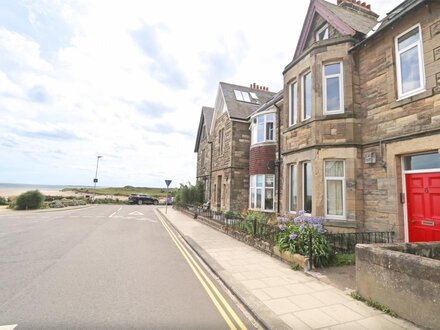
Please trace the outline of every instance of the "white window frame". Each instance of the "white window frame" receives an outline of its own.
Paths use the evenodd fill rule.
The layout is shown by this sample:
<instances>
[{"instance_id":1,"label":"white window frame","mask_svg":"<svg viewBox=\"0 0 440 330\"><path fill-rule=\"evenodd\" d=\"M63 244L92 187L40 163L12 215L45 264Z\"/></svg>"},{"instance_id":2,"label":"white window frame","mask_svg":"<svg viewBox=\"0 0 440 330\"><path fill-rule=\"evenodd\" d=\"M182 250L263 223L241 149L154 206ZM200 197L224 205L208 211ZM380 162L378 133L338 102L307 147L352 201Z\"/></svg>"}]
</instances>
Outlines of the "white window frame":
<instances>
[{"instance_id":1,"label":"white window frame","mask_svg":"<svg viewBox=\"0 0 440 330\"><path fill-rule=\"evenodd\" d=\"M313 100L312 93L313 88L312 85L313 82L312 79L311 71L307 71L309 72L304 73L301 78L302 89L301 98L301 120L304 121L310 119L312 116L312 98ZM311 83L310 98L311 101L310 104L311 109L310 110L311 113L309 117L305 117L306 113L305 112L305 77L310 74Z\"/></svg>"},{"instance_id":2,"label":"white window frame","mask_svg":"<svg viewBox=\"0 0 440 330\"><path fill-rule=\"evenodd\" d=\"M294 163L289 165L289 211L297 213L296 212L297 210L293 210L291 209L292 203L292 188L294 189L296 197L296 208L298 209L298 174L297 176L298 170L298 164ZM294 187L292 187L292 168L293 170L294 183Z\"/></svg>"},{"instance_id":3,"label":"white window frame","mask_svg":"<svg viewBox=\"0 0 440 330\"><path fill-rule=\"evenodd\" d=\"M422 42L423 39L421 25L417 24L395 37L395 41L396 67L397 76L398 96L398 100L403 99L415 95L424 91L426 87L425 84L424 61L423 55ZM401 80L402 79L401 68L400 54L407 51L414 47L418 47L419 65L420 87L414 90L404 93L402 89L403 88ZM418 28L419 32L419 40L415 43L414 43L399 51L398 47L399 43L398 42L399 38L403 36L416 28Z\"/></svg>"},{"instance_id":4,"label":"white window frame","mask_svg":"<svg viewBox=\"0 0 440 330\"><path fill-rule=\"evenodd\" d=\"M344 113L344 94L343 87L344 89L343 80L343 65L342 61L338 61L336 62L332 62L326 63L324 64L322 69L323 83L323 113L327 115L330 114L339 114ZM340 109L338 110L327 110L327 78L335 78L338 77L339 79L339 91L340 105ZM340 66L340 73L338 74L334 74L326 76L325 73L325 68L327 65L331 65L334 64L339 64Z\"/></svg>"},{"instance_id":5,"label":"white window frame","mask_svg":"<svg viewBox=\"0 0 440 330\"><path fill-rule=\"evenodd\" d=\"M325 159L324 162L324 168L323 172L324 176L324 196L325 216L327 218L337 220L346 220L346 169L345 160L343 159ZM341 215L329 215L328 213L327 200L327 181L329 181L330 180L334 180L332 181L338 180L342 181L343 193L342 197L343 199L343 214ZM330 162L331 161L339 161L343 162L343 170L344 176L342 177L330 177L332 176L327 177L325 172L326 166L325 168L326 162Z\"/></svg>"},{"instance_id":6,"label":"white window frame","mask_svg":"<svg viewBox=\"0 0 440 330\"><path fill-rule=\"evenodd\" d=\"M234 90L234 92L236 100L245 102L250 103L251 103L251 97L249 93L249 92L242 91L238 90ZM240 98L238 97L240 94Z\"/></svg>"},{"instance_id":7,"label":"white window frame","mask_svg":"<svg viewBox=\"0 0 440 330\"><path fill-rule=\"evenodd\" d=\"M252 117L251 132L251 145L260 144L267 142L275 142L276 130L275 124L276 120L276 113L274 112L266 112L258 115L253 118ZM264 137L263 141L258 141L258 117L264 117L263 124L264 130L263 135L264 133ZM273 124L273 135L271 140L267 139L266 140L267 132L267 123L269 123L270 122L274 123ZM273 114L273 121L268 121L265 116Z\"/></svg>"},{"instance_id":8,"label":"white window frame","mask_svg":"<svg viewBox=\"0 0 440 330\"><path fill-rule=\"evenodd\" d=\"M289 85L289 126L291 126L297 124L298 120L298 84L296 80ZM296 95L296 102L292 104L293 98L294 92L293 94L293 89L295 89Z\"/></svg>"},{"instance_id":9,"label":"white window frame","mask_svg":"<svg viewBox=\"0 0 440 330\"><path fill-rule=\"evenodd\" d=\"M310 175L312 175L313 171L313 166L311 162L312 161L307 161L300 163L301 165L302 186L301 192L302 198L302 209L305 213L303 214L310 215L312 214L312 210L308 213L305 212L305 203L306 197L304 193L305 191L305 186L306 182L304 172L305 168L305 164L310 164L311 166L311 171ZM312 208L313 210L313 175L312 177Z\"/></svg>"},{"instance_id":10,"label":"white window frame","mask_svg":"<svg viewBox=\"0 0 440 330\"><path fill-rule=\"evenodd\" d=\"M328 28L329 28L328 24L325 24L316 32L315 37L315 41L319 41L326 40L329 38L329 33ZM327 29L327 32L326 37L325 37L322 39L319 38L319 34L325 30Z\"/></svg>"},{"instance_id":11,"label":"white window frame","mask_svg":"<svg viewBox=\"0 0 440 330\"><path fill-rule=\"evenodd\" d=\"M249 209L254 210L268 212L275 212L274 210L275 196L275 175L273 174L258 174L250 176L249 202ZM273 198L272 209L265 209L265 201L266 181L266 176L272 176L274 184L273 187L268 187L268 189L272 189L273 191ZM261 194L262 198L261 203L262 208L257 208L257 189L261 189ZM262 183L263 183L262 187L258 187L256 186L257 176L262 176ZM252 193L252 189L256 190L255 191L254 208L252 208L252 197L251 199Z\"/></svg>"}]
</instances>

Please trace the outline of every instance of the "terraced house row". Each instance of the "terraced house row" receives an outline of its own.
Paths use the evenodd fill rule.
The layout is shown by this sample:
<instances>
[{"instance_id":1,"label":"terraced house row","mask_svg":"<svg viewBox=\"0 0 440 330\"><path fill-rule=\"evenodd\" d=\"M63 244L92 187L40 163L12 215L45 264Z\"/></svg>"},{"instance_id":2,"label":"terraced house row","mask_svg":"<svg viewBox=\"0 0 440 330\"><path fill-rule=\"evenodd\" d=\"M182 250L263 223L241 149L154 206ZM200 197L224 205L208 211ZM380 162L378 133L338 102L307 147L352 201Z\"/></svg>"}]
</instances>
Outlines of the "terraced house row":
<instances>
[{"instance_id":1,"label":"terraced house row","mask_svg":"<svg viewBox=\"0 0 440 330\"><path fill-rule=\"evenodd\" d=\"M205 183L205 197L215 211L251 209L267 212L296 212L303 209L309 214L327 217L327 228L332 231L394 231L398 239L404 241L440 241L440 2L432 0L405 0L380 21L369 5L353 0L337 0L336 4L321 0L311 0L293 59L284 69L284 89L275 94L266 87L254 85L247 87L220 82L214 108L203 106L195 149L198 155L197 179Z\"/></svg>"}]
</instances>

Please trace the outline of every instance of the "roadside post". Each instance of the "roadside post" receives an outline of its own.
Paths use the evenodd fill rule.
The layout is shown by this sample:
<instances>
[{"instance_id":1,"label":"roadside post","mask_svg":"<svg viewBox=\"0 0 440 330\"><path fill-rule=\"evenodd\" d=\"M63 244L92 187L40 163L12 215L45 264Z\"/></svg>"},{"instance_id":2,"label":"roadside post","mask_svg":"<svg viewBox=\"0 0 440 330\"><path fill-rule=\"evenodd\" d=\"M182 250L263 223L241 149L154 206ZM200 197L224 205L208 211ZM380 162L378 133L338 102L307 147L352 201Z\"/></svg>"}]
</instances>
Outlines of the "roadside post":
<instances>
[{"instance_id":1,"label":"roadside post","mask_svg":"<svg viewBox=\"0 0 440 330\"><path fill-rule=\"evenodd\" d=\"M94 190L93 199L93 203L95 202L96 194L96 186L98 182L97 174L98 174L99 159L103 157L104 156L98 155L97 158L96 168L95 177L93 181L94 183Z\"/></svg>"},{"instance_id":2,"label":"roadside post","mask_svg":"<svg viewBox=\"0 0 440 330\"><path fill-rule=\"evenodd\" d=\"M168 190L169 186L172 181L173 180L165 180L166 186L167 186L166 193L166 214L167 214L168 198Z\"/></svg>"}]
</instances>

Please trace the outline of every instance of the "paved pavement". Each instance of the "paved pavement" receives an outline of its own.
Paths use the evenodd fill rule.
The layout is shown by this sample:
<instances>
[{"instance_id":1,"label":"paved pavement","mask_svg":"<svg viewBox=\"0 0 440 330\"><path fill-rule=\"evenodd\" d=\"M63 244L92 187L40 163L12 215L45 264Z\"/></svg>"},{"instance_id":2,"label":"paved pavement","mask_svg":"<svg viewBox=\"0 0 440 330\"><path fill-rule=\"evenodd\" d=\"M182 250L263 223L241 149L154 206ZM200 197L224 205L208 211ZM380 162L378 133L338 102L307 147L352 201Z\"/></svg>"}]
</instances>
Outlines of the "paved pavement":
<instances>
[{"instance_id":1,"label":"paved pavement","mask_svg":"<svg viewBox=\"0 0 440 330\"><path fill-rule=\"evenodd\" d=\"M287 265L255 249L205 225L178 211L169 208L166 216L169 221L182 235L205 261L211 266L214 271L260 319L268 328L277 329L361 329L418 329L414 325L399 318L393 318L360 302L355 300L341 290L324 283L299 271L294 271ZM164 208L159 211L164 213Z\"/></svg>"},{"instance_id":2,"label":"paved pavement","mask_svg":"<svg viewBox=\"0 0 440 330\"><path fill-rule=\"evenodd\" d=\"M252 324L214 278L162 220L156 216L154 206L124 206L110 205L71 210L62 210L51 212L23 212L3 211L0 215L0 327L10 325L7 329L29 329L127 329L131 328L204 329L252 328Z\"/></svg>"}]
</instances>

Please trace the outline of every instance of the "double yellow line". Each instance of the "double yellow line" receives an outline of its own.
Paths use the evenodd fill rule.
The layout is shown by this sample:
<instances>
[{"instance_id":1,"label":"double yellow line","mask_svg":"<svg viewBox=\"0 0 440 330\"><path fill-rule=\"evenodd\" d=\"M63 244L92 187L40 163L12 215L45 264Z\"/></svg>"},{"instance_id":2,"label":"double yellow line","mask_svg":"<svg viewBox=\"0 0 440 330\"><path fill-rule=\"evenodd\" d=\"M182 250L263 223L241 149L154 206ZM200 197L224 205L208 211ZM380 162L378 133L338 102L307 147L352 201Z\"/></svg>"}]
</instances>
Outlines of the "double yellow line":
<instances>
[{"instance_id":1,"label":"double yellow line","mask_svg":"<svg viewBox=\"0 0 440 330\"><path fill-rule=\"evenodd\" d=\"M174 233L164 219L162 214L159 211L155 210L157 216L168 233L187 262L200 282L217 309L230 328L236 330L237 328L235 324L237 324L239 329L246 330L246 327L210 279L190 254L188 250ZM231 320L230 315L235 322L235 323Z\"/></svg>"}]
</instances>

